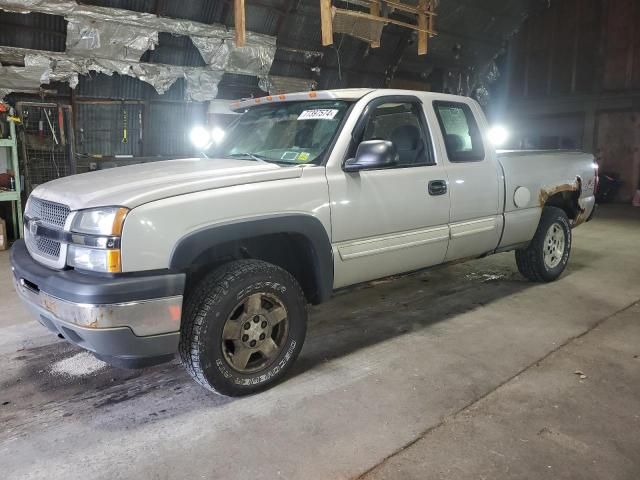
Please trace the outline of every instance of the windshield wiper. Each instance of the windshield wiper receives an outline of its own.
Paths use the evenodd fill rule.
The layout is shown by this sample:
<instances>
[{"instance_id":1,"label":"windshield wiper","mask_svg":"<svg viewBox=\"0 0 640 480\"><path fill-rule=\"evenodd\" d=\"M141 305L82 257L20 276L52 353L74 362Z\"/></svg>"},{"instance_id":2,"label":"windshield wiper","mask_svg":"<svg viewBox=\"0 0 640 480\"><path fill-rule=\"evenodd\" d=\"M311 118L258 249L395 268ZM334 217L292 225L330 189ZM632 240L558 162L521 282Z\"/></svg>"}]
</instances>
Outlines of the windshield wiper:
<instances>
[{"instance_id":1,"label":"windshield wiper","mask_svg":"<svg viewBox=\"0 0 640 480\"><path fill-rule=\"evenodd\" d=\"M269 161L265 157L249 152L242 152L240 153L236 153L228 154L227 156L232 158L241 157L248 157L256 161L265 163L269 163Z\"/></svg>"}]
</instances>

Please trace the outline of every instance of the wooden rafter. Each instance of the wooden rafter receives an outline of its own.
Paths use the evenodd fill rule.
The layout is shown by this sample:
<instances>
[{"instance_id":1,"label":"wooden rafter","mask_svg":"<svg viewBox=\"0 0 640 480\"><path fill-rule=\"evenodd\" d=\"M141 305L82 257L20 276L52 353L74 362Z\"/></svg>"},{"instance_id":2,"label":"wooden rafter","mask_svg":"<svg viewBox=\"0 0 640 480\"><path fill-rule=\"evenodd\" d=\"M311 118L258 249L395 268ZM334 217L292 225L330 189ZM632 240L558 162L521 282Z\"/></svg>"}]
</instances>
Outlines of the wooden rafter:
<instances>
[{"instance_id":1,"label":"wooden rafter","mask_svg":"<svg viewBox=\"0 0 640 480\"><path fill-rule=\"evenodd\" d=\"M234 0L234 16L235 38L236 47L244 47L246 42L245 10L245 0Z\"/></svg>"},{"instance_id":2,"label":"wooden rafter","mask_svg":"<svg viewBox=\"0 0 640 480\"><path fill-rule=\"evenodd\" d=\"M418 55L423 55L427 54L428 46L428 36L427 32L428 26L427 13L427 0L419 0L419 8L420 10L418 14L418 28L420 29L418 32Z\"/></svg>"},{"instance_id":3,"label":"wooden rafter","mask_svg":"<svg viewBox=\"0 0 640 480\"><path fill-rule=\"evenodd\" d=\"M373 22L398 25L418 32L418 55L425 55L428 50L428 38L435 35L434 22L435 13L432 0L420 0L417 6L408 5L399 0L359 0L363 3L369 4L369 13L346 9L333 7L330 0L320 0L322 41L323 46L333 45L333 18L336 13ZM382 3L394 10L398 10L416 15L417 20L416 24L406 22L381 16ZM379 41L371 41L371 47L376 48L380 46Z\"/></svg>"},{"instance_id":4,"label":"wooden rafter","mask_svg":"<svg viewBox=\"0 0 640 480\"><path fill-rule=\"evenodd\" d=\"M321 24L322 42L323 46L333 45L333 36L332 11L331 0L320 0L321 20Z\"/></svg>"},{"instance_id":5,"label":"wooden rafter","mask_svg":"<svg viewBox=\"0 0 640 480\"><path fill-rule=\"evenodd\" d=\"M370 9L370 14L374 16L380 17L381 13L380 5L380 1L378 0L374 0L371 2ZM379 41L374 41L370 43L371 48L379 48L380 46L380 41L378 40Z\"/></svg>"}]
</instances>

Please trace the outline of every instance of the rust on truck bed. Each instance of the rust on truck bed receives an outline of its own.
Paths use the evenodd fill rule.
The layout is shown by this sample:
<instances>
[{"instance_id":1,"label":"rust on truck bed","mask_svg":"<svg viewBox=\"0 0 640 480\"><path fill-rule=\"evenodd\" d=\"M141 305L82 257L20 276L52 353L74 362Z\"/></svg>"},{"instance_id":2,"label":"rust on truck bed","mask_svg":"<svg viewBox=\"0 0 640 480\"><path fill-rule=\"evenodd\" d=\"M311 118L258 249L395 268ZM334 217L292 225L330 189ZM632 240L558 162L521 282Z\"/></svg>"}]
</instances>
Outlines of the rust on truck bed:
<instances>
[{"instance_id":1,"label":"rust on truck bed","mask_svg":"<svg viewBox=\"0 0 640 480\"><path fill-rule=\"evenodd\" d=\"M566 183L555 186L550 189L541 188L538 198L540 207L544 207L551 198L560 193L566 192L577 193L576 198L574 198L571 207L574 211L573 215L570 215L572 227L575 227L585 222L587 218L586 209L580 202L580 194L582 183L581 177L577 176L574 183Z\"/></svg>"}]
</instances>

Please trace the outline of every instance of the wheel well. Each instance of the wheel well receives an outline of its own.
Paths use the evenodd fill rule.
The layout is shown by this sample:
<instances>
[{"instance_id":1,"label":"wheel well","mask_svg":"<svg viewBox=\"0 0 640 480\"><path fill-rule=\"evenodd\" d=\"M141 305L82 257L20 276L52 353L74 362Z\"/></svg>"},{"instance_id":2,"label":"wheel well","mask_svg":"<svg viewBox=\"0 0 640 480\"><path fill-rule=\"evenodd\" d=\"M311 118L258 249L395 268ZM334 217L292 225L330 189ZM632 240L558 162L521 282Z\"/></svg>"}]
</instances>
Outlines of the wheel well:
<instances>
[{"instance_id":1,"label":"wheel well","mask_svg":"<svg viewBox=\"0 0 640 480\"><path fill-rule=\"evenodd\" d=\"M218 244L202 252L194 261L187 272L187 291L207 274L221 265L237 259L251 259L262 260L278 266L289 272L299 283L308 302L315 304L320 303L319 287L315 273L315 256L313 244L304 235L293 233L272 233Z\"/></svg>"},{"instance_id":2,"label":"wheel well","mask_svg":"<svg viewBox=\"0 0 640 480\"><path fill-rule=\"evenodd\" d=\"M579 177L576 180L576 185L572 188L556 192L549 196L544 203L544 206L554 206L563 210L571 220L575 220L581 212L581 209L578 201L581 194L581 181Z\"/></svg>"}]
</instances>

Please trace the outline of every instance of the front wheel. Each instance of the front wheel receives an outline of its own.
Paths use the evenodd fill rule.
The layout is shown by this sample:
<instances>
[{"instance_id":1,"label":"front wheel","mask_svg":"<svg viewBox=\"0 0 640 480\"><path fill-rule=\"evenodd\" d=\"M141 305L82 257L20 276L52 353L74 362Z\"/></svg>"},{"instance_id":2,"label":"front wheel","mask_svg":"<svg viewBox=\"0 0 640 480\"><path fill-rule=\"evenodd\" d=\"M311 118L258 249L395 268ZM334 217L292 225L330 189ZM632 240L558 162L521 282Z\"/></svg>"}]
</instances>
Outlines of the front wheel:
<instances>
[{"instance_id":1,"label":"front wheel","mask_svg":"<svg viewBox=\"0 0 640 480\"><path fill-rule=\"evenodd\" d=\"M268 387L281 379L301 350L306 332L307 312L305 298L297 282L287 271L266 262L254 260L238 260L224 265L203 279L186 301L184 312L179 350L181 361L190 375L205 388L229 396L237 396L253 393Z\"/></svg>"},{"instance_id":2,"label":"front wheel","mask_svg":"<svg viewBox=\"0 0 640 480\"><path fill-rule=\"evenodd\" d=\"M572 241L572 233L568 218L565 212L560 208L548 206L544 207L540 221L533 239L526 249L516 250L515 255L518 268L521 274L532 281L541 282L550 282L556 280L564 271L569 259Z\"/></svg>"}]
</instances>

